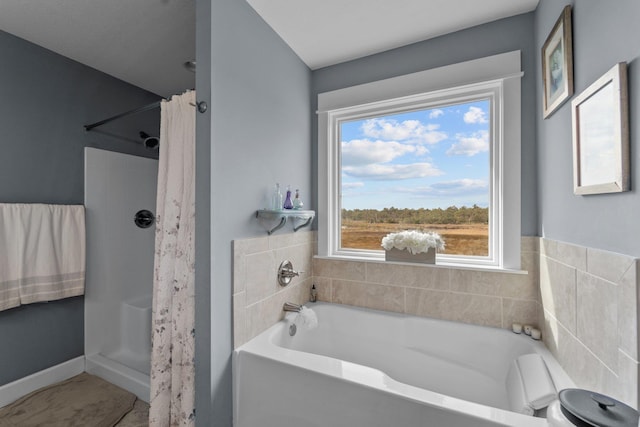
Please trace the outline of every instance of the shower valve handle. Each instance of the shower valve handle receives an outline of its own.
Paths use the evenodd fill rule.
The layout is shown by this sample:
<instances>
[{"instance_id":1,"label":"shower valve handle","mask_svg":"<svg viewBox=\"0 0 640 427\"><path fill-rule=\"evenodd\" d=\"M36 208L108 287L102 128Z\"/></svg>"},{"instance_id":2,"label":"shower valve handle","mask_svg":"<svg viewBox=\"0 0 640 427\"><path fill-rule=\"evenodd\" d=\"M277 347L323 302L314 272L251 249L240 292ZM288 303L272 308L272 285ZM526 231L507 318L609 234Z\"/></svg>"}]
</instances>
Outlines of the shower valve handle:
<instances>
[{"instance_id":1,"label":"shower valve handle","mask_svg":"<svg viewBox=\"0 0 640 427\"><path fill-rule=\"evenodd\" d=\"M294 271L292 263L288 260L284 260L280 265L278 269L278 276L277 274L278 281L281 286L286 286L290 283L293 278L298 276L305 271Z\"/></svg>"},{"instance_id":2,"label":"shower valve handle","mask_svg":"<svg viewBox=\"0 0 640 427\"><path fill-rule=\"evenodd\" d=\"M304 271L300 271L290 270L284 269L281 274L282 276L290 278L296 277L300 275L301 273L305 273Z\"/></svg>"}]
</instances>

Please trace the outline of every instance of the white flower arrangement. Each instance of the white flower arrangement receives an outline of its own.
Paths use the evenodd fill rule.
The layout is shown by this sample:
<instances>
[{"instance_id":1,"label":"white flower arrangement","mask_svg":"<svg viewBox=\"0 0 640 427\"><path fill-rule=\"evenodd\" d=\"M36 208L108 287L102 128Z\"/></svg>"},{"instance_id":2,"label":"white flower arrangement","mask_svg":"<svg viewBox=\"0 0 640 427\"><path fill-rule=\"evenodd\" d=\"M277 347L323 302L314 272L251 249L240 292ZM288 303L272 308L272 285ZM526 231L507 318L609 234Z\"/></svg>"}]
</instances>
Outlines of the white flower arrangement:
<instances>
[{"instance_id":1,"label":"white flower arrangement","mask_svg":"<svg viewBox=\"0 0 640 427\"><path fill-rule=\"evenodd\" d=\"M401 250L407 249L411 254L416 254L426 252L431 248L434 248L438 251L444 250L446 244L439 234L431 231L423 232L416 230L407 230L401 232L391 233L383 238L381 246L386 250L390 250L394 248Z\"/></svg>"}]
</instances>

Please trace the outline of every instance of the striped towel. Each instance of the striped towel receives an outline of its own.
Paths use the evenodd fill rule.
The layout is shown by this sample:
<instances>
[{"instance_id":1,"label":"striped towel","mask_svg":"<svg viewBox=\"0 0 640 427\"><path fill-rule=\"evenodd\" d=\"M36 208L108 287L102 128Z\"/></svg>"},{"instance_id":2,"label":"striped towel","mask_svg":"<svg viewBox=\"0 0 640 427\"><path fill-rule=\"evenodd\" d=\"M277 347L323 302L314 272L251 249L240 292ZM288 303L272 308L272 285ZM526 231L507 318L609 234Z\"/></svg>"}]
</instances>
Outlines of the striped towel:
<instances>
[{"instance_id":1,"label":"striped towel","mask_svg":"<svg viewBox=\"0 0 640 427\"><path fill-rule=\"evenodd\" d=\"M60 299L84 294L85 266L85 228L84 207L75 205L15 204L0 204L0 310L5 310L23 304Z\"/></svg>"}]
</instances>

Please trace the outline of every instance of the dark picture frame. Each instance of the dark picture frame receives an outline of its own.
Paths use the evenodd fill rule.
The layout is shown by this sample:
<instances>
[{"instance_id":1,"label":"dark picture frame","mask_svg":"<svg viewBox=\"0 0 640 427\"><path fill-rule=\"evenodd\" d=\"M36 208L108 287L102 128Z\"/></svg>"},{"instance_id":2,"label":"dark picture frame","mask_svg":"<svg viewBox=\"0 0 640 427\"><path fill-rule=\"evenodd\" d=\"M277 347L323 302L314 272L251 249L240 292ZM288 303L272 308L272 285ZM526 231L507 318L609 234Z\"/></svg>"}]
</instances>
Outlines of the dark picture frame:
<instances>
[{"instance_id":1,"label":"dark picture frame","mask_svg":"<svg viewBox=\"0 0 640 427\"><path fill-rule=\"evenodd\" d=\"M542 48L543 105L543 114L545 119L558 109L561 105L573 95L574 88L573 75L572 23L572 7L566 5L547 38Z\"/></svg>"}]
</instances>

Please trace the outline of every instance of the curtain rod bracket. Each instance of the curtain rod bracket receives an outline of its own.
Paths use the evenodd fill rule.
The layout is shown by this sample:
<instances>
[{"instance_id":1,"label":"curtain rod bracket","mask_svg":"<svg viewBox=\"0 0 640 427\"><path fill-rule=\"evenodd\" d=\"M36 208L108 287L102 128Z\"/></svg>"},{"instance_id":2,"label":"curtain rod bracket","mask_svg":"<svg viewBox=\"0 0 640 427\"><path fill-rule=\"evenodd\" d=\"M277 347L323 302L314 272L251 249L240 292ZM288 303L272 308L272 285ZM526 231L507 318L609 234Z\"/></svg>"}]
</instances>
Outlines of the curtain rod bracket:
<instances>
[{"instance_id":1,"label":"curtain rod bracket","mask_svg":"<svg viewBox=\"0 0 640 427\"><path fill-rule=\"evenodd\" d=\"M205 101L201 101L196 103L195 104L191 102L189 104L197 108L198 112L203 113L204 113L207 111L208 107L207 103Z\"/></svg>"}]
</instances>

